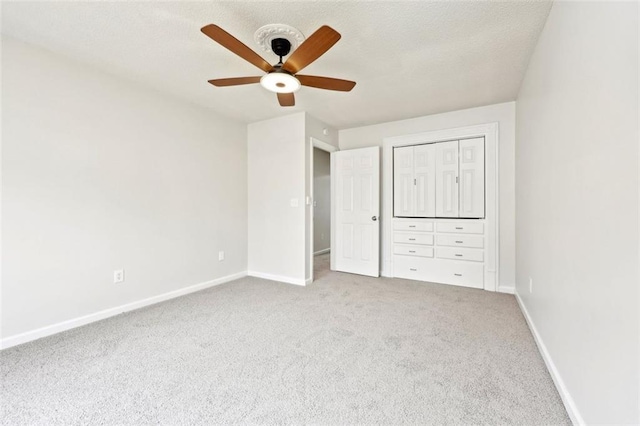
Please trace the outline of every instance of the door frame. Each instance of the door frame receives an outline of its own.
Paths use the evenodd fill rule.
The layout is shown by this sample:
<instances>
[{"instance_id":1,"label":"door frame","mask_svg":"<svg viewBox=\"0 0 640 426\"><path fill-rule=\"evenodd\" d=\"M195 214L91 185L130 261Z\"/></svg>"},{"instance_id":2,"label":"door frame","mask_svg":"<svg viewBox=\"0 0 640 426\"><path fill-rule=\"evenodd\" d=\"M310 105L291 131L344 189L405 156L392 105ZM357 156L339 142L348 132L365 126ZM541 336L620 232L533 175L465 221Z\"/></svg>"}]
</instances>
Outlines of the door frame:
<instances>
[{"instance_id":1,"label":"door frame","mask_svg":"<svg viewBox=\"0 0 640 426\"><path fill-rule=\"evenodd\" d=\"M393 277L393 229L392 225L393 211L393 148L403 146L441 142L479 137L485 137L485 199L486 207L485 220L489 228L487 246L487 253L484 290L493 291L499 290L499 243L500 239L499 218L499 125L497 121L485 124L440 130L400 136L388 137L383 139L382 170L382 235L381 247L382 255L381 275L385 277Z\"/></svg>"},{"instance_id":2,"label":"door frame","mask_svg":"<svg viewBox=\"0 0 640 426\"><path fill-rule=\"evenodd\" d=\"M307 280L310 284L314 279L314 204L315 200L314 195L314 147L326 152L331 153L339 151L339 148L314 137L309 137L309 173L308 177L310 184L309 194L310 224L310 229L307 248L309 255L308 259L310 271L310 276ZM333 265L333 253L334 229L333 231L334 216L333 209L331 209L330 222L330 261ZM334 201L333 158L331 155L330 172L330 198L332 204Z\"/></svg>"}]
</instances>

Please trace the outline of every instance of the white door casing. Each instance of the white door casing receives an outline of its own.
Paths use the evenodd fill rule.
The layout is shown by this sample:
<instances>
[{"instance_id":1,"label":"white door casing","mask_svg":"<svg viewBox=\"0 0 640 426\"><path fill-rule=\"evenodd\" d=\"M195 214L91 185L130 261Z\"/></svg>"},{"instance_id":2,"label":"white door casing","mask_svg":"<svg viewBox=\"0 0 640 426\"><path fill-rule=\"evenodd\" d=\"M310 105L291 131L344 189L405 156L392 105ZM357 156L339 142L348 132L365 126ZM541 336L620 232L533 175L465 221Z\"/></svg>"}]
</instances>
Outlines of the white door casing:
<instances>
[{"instance_id":1,"label":"white door casing","mask_svg":"<svg viewBox=\"0 0 640 426\"><path fill-rule=\"evenodd\" d=\"M436 174L436 217L458 217L458 152L458 141L436 143L436 162L435 166Z\"/></svg>"},{"instance_id":2,"label":"white door casing","mask_svg":"<svg viewBox=\"0 0 640 426\"><path fill-rule=\"evenodd\" d=\"M336 184L335 202L331 203L335 213L335 237L331 243L331 249L335 254L335 264L331 264L333 270L377 277L379 277L379 244L380 230L379 226L380 194L380 147L367 148L335 152L331 154Z\"/></svg>"},{"instance_id":3,"label":"white door casing","mask_svg":"<svg viewBox=\"0 0 640 426\"><path fill-rule=\"evenodd\" d=\"M459 140L459 178L460 182L459 187L459 216L463 218L484 218L485 214L485 199L484 194L485 190L484 149L484 138L474 138L474 139Z\"/></svg>"}]
</instances>

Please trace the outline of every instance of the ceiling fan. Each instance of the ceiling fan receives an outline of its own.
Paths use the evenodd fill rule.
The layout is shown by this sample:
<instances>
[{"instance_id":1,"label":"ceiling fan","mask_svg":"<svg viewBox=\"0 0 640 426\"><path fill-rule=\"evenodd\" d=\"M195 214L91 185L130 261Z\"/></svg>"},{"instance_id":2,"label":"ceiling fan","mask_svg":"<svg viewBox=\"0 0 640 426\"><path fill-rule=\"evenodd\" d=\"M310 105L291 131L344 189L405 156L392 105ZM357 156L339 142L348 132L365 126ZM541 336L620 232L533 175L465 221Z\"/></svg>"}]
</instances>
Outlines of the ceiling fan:
<instances>
[{"instance_id":1,"label":"ceiling fan","mask_svg":"<svg viewBox=\"0 0 640 426\"><path fill-rule=\"evenodd\" d=\"M262 76L229 78L209 80L212 85L222 87L259 83L266 89L276 93L281 106L295 106L294 92L298 90L301 85L323 89L349 92L357 83L351 81L326 77L296 74L301 70L316 60L333 46L342 37L339 33L328 26L322 26L301 44L283 64L282 58L290 53L291 43L285 38L276 38L271 41L272 51L281 58L277 64L271 65L251 49L217 25L211 24L200 29L203 33L224 47L267 73Z\"/></svg>"}]
</instances>

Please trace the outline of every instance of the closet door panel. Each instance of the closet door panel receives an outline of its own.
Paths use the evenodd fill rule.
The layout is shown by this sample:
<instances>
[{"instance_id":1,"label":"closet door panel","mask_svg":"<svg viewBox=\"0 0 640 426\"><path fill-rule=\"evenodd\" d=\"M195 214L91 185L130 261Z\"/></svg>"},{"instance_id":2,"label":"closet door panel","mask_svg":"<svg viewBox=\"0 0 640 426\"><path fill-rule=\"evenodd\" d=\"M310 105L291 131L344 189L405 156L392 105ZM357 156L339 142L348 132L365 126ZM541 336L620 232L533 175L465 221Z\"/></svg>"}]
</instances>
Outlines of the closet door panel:
<instances>
[{"instance_id":1,"label":"closet door panel","mask_svg":"<svg viewBox=\"0 0 640 426\"><path fill-rule=\"evenodd\" d=\"M474 138L476 139L459 140L459 159L460 181L459 187L460 193L460 217L469 218L483 218L485 215L485 199L484 195L485 189L484 162L484 138Z\"/></svg>"},{"instance_id":2,"label":"closet door panel","mask_svg":"<svg viewBox=\"0 0 640 426\"><path fill-rule=\"evenodd\" d=\"M415 215L415 205L414 200L415 196L414 173L414 147L408 147L394 148L394 216L405 217L410 217Z\"/></svg>"},{"instance_id":3,"label":"closet door panel","mask_svg":"<svg viewBox=\"0 0 640 426\"><path fill-rule=\"evenodd\" d=\"M459 217L458 206L458 141L435 143L436 157L435 166L436 180L436 203L435 208L437 217Z\"/></svg>"},{"instance_id":4,"label":"closet door panel","mask_svg":"<svg viewBox=\"0 0 640 426\"><path fill-rule=\"evenodd\" d=\"M419 145L414 148L414 164L415 192L415 217L434 217L436 212L435 209L436 199L435 190L436 186L435 181L435 144L428 144L424 145Z\"/></svg>"}]
</instances>

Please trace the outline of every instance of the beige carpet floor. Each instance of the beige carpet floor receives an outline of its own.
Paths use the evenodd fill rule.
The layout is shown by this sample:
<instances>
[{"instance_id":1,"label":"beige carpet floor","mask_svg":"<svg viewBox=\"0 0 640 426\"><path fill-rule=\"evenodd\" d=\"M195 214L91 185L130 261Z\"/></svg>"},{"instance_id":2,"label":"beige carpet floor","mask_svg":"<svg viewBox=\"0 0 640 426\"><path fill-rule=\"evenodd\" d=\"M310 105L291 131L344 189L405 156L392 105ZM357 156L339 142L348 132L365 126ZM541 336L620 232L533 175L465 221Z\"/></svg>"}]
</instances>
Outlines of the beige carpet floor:
<instances>
[{"instance_id":1,"label":"beige carpet floor","mask_svg":"<svg viewBox=\"0 0 640 426\"><path fill-rule=\"evenodd\" d=\"M569 419L513 296L457 287L385 278L376 279L328 271L328 255L316 258L316 280L311 286L301 287L254 278L246 278L3 351L0 356L2 367L0 423L8 425L215 424L516 424L569 424Z\"/></svg>"}]
</instances>

